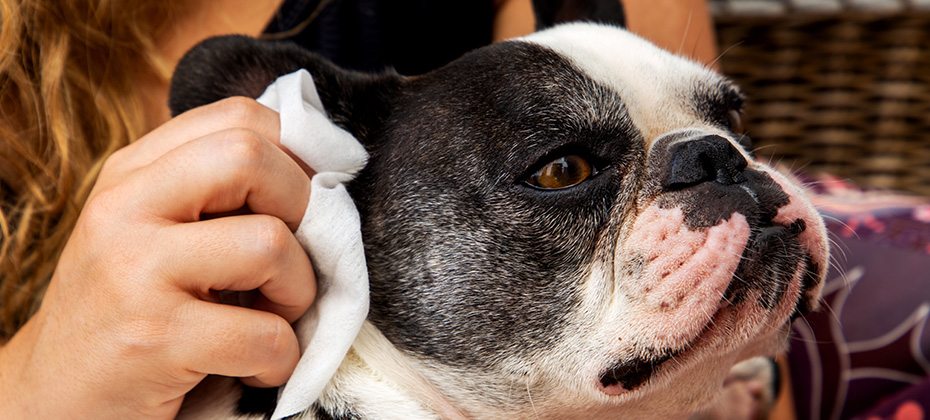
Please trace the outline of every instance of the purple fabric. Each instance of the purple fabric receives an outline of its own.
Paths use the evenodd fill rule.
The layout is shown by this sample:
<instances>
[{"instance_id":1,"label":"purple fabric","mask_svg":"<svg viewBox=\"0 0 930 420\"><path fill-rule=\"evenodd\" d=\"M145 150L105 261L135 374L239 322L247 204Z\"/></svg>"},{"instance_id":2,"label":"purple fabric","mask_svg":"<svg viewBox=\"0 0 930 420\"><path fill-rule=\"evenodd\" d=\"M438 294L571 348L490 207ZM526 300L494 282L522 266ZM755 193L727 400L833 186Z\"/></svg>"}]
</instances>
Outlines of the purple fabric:
<instances>
[{"instance_id":1,"label":"purple fabric","mask_svg":"<svg viewBox=\"0 0 930 420\"><path fill-rule=\"evenodd\" d=\"M824 215L833 241L833 263L826 283L822 309L796 322L789 357L798 419L835 420L855 418L917 420L924 417L899 417L897 411L930 407L930 385L925 381L930 373L930 334L926 334L930 312L930 199L882 192L863 192L833 178L819 181L814 202ZM906 407L891 396L908 392Z\"/></svg>"},{"instance_id":2,"label":"purple fabric","mask_svg":"<svg viewBox=\"0 0 930 420\"><path fill-rule=\"evenodd\" d=\"M928 402L928 395L930 395L930 379L927 379L919 384L907 387L900 392L892 396L879 401L876 407L855 418L863 420L924 420L930 406L930 402Z\"/></svg>"}]
</instances>

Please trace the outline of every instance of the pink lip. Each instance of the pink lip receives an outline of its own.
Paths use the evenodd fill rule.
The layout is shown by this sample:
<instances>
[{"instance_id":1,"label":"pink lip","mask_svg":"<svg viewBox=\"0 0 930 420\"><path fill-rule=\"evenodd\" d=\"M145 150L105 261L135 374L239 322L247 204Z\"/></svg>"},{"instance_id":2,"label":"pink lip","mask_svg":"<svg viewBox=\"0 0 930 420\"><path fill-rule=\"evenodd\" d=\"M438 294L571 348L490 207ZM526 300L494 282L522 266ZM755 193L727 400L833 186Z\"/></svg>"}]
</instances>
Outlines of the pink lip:
<instances>
[{"instance_id":1,"label":"pink lip","mask_svg":"<svg viewBox=\"0 0 930 420\"><path fill-rule=\"evenodd\" d=\"M600 390L605 394L612 396L617 396L629 392L629 391L619 384L615 384L604 386L599 380L598 385Z\"/></svg>"}]
</instances>

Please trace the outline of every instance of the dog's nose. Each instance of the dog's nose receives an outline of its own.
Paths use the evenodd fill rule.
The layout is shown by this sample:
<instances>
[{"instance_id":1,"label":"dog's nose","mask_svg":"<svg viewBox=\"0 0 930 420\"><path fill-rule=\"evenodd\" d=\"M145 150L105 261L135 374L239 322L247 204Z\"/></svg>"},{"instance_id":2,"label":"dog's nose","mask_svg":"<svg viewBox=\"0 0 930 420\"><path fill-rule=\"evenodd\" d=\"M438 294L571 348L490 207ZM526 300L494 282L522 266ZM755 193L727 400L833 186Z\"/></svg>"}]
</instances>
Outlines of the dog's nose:
<instances>
[{"instance_id":1,"label":"dog's nose","mask_svg":"<svg viewBox=\"0 0 930 420\"><path fill-rule=\"evenodd\" d=\"M725 185L739 184L746 181L743 171L749 163L730 141L723 137L716 135L708 135L695 139L676 142L669 145L666 177L663 186L668 190L680 189L706 182L714 182Z\"/></svg>"}]
</instances>

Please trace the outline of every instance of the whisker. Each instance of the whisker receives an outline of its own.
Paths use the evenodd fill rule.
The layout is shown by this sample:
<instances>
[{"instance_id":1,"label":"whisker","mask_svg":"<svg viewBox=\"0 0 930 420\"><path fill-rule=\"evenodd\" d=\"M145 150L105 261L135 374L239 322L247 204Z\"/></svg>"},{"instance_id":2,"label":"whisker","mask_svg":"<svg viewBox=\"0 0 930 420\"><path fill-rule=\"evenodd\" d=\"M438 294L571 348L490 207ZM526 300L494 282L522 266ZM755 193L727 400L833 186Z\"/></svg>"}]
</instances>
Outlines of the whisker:
<instances>
[{"instance_id":1,"label":"whisker","mask_svg":"<svg viewBox=\"0 0 930 420\"><path fill-rule=\"evenodd\" d=\"M710 67L715 67L724 56L726 54L731 50L739 46L745 42L741 41L732 45L719 54L717 56L712 62L707 65Z\"/></svg>"},{"instance_id":2,"label":"whisker","mask_svg":"<svg viewBox=\"0 0 930 420\"><path fill-rule=\"evenodd\" d=\"M537 409L534 402L532 395L529 381L527 381L526 386L526 391L532 408L535 416L538 420L541 418Z\"/></svg>"},{"instance_id":3,"label":"whisker","mask_svg":"<svg viewBox=\"0 0 930 420\"><path fill-rule=\"evenodd\" d=\"M690 28L693 17L693 5L690 11L689 10L689 15L686 23L678 49L676 54L681 55L684 50L688 32ZM693 57L694 48L696 46L696 42L691 52Z\"/></svg>"}]
</instances>

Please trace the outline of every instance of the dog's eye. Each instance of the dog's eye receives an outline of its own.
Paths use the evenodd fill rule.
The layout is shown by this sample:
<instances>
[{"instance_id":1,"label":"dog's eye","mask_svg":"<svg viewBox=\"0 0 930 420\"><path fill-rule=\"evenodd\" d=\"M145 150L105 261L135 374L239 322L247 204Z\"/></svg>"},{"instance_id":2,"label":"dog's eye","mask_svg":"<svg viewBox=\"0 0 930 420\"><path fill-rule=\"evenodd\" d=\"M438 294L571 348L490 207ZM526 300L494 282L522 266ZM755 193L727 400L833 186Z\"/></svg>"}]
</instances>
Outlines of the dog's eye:
<instances>
[{"instance_id":1,"label":"dog's eye","mask_svg":"<svg viewBox=\"0 0 930 420\"><path fill-rule=\"evenodd\" d=\"M594 174L594 169L590 163L585 159L577 155L567 155L554 160L550 162L531 175L530 175L526 182L535 187L548 190L568 188L576 185L587 179Z\"/></svg>"},{"instance_id":2,"label":"dog's eye","mask_svg":"<svg viewBox=\"0 0 930 420\"><path fill-rule=\"evenodd\" d=\"M742 123L741 112L736 109L731 109L727 114L727 120L728 126L731 132L736 133L741 133L743 129Z\"/></svg>"}]
</instances>

